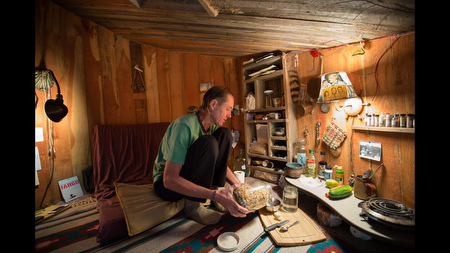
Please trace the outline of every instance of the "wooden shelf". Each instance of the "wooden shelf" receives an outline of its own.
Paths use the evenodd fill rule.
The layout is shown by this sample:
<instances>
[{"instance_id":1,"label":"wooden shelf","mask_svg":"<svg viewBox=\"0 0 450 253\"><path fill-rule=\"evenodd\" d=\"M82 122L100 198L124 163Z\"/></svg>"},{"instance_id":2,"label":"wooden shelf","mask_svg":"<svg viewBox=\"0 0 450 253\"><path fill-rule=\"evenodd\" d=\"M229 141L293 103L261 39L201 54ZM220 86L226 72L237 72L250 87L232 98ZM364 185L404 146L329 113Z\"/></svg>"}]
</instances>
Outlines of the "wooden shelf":
<instances>
[{"instance_id":1,"label":"wooden shelf","mask_svg":"<svg viewBox=\"0 0 450 253\"><path fill-rule=\"evenodd\" d=\"M252 123L283 123L287 121L284 119L270 119L268 120L247 120L244 122L249 124Z\"/></svg>"},{"instance_id":2,"label":"wooden shelf","mask_svg":"<svg viewBox=\"0 0 450 253\"><path fill-rule=\"evenodd\" d=\"M276 70L275 72L265 75L258 76L250 79L245 80L245 83L250 83L259 80L264 81L280 77L282 77L283 73L283 70Z\"/></svg>"},{"instance_id":3,"label":"wooden shelf","mask_svg":"<svg viewBox=\"0 0 450 253\"><path fill-rule=\"evenodd\" d=\"M244 112L250 113L271 112L280 111L284 111L285 109L284 105L279 107L273 107L263 108L251 110L244 110Z\"/></svg>"},{"instance_id":4,"label":"wooden shelf","mask_svg":"<svg viewBox=\"0 0 450 253\"><path fill-rule=\"evenodd\" d=\"M284 162L287 162L287 159L285 158L273 156L269 156L265 155L255 154L249 152L246 154L250 157L258 158L268 160Z\"/></svg>"},{"instance_id":5,"label":"wooden shelf","mask_svg":"<svg viewBox=\"0 0 450 253\"><path fill-rule=\"evenodd\" d=\"M414 134L415 132L415 128L409 128L391 127L369 127L365 126L353 125L352 128L352 130L361 131L365 131L363 130L370 131L386 132L401 133L407 133Z\"/></svg>"},{"instance_id":6,"label":"wooden shelf","mask_svg":"<svg viewBox=\"0 0 450 253\"><path fill-rule=\"evenodd\" d=\"M265 172L276 174L284 175L284 170L281 170L275 171L275 169L271 168L269 168L261 166L250 165L248 166L252 169L259 170Z\"/></svg>"}]
</instances>

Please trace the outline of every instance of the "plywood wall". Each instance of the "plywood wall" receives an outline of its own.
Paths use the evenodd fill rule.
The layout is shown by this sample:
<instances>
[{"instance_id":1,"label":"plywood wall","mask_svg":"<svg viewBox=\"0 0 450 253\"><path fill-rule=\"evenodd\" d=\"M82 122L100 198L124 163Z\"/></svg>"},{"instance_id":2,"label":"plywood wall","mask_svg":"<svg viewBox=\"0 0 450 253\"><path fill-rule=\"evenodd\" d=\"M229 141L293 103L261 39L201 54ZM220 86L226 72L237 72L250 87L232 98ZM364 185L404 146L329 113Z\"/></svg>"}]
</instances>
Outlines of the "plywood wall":
<instances>
[{"instance_id":1,"label":"plywood wall","mask_svg":"<svg viewBox=\"0 0 450 253\"><path fill-rule=\"evenodd\" d=\"M56 152L55 159L55 173L44 203L55 203L61 200L57 181L76 175L81 179L81 170L91 164L90 135L93 126L97 124L132 124L162 122L169 122L186 113L189 106L199 106L201 102L199 83L210 82L214 85L226 85L236 96L236 105L240 103L240 89L238 84L236 59L231 58L213 57L190 53L181 53L139 44L116 35L107 29L88 20L78 17L49 1L36 1L36 43L35 66L45 63L46 68L53 70L60 84L65 103L69 109L69 114L59 123L54 123ZM35 144L39 149L43 169L37 173L41 183L35 190L35 207L39 205L50 177L51 160L48 155L47 137L44 142ZM49 123L43 109L43 92L36 90L40 101L36 114L36 127L43 127L45 137ZM146 87L145 91L136 91L131 88L136 63L144 71L143 76ZM243 129L242 117L234 116L225 123L226 128ZM237 155L238 150L234 150L228 163L232 166L233 157ZM56 96L56 86L52 90L52 98ZM141 84L140 78L137 74L136 81Z\"/></svg>"},{"instance_id":2,"label":"plywood wall","mask_svg":"<svg viewBox=\"0 0 450 253\"><path fill-rule=\"evenodd\" d=\"M365 55L353 56L351 54L360 48L359 44L319 50L319 54L323 54L323 73L338 71L346 71L354 87L357 94L362 91L361 96L364 102L370 102L373 110L377 112L402 113L415 113L415 33L399 37L386 38L365 42ZM314 113L297 117L298 136L304 136L305 127L309 129L308 142L314 143L314 134L316 122L320 121L322 125L320 133L321 137L334 116L338 125L345 129L348 135L342 145L342 154L338 157L331 155L325 143L321 142L318 152L325 151L327 161L331 166L342 165L345 171L344 177L346 185L353 168L356 174L361 175L368 169L377 169L380 163L359 157L359 141L382 142L382 161L385 166L380 169L373 178L378 191L378 196L403 202L410 207L415 208L415 134L356 131L351 129L351 125L363 125L363 121L355 117L345 118L345 113L336 111L334 103L330 103L331 109L327 114L320 112L320 104L316 105ZM300 82L306 85L311 78L320 74L320 57L314 58L310 51L298 54L298 70ZM375 70L378 61L379 61L377 73L378 83L378 89L376 93ZM337 104L343 106L343 100ZM319 153L316 153L316 158L320 157Z\"/></svg>"},{"instance_id":3,"label":"plywood wall","mask_svg":"<svg viewBox=\"0 0 450 253\"><path fill-rule=\"evenodd\" d=\"M87 111L83 57L83 43L81 34L82 26L79 18L50 2L44 1L36 1L35 6L35 67L45 67L52 70L61 87L64 103L68 108L68 114L60 123L53 123L49 121L44 111L45 96L43 91L35 90L39 100L35 113L35 127L43 127L44 137L44 142L36 142L39 152L42 169L38 173L40 185L35 188L35 208L40 204L53 170L53 179L42 205L58 202L61 198L58 187L58 181L75 175L82 179L81 170L91 164ZM55 99L57 92L56 84L51 88L51 98ZM53 151L50 144L52 132L54 137Z\"/></svg>"},{"instance_id":4,"label":"plywood wall","mask_svg":"<svg viewBox=\"0 0 450 253\"><path fill-rule=\"evenodd\" d=\"M115 35L105 28L87 20L83 20L83 28L84 64L89 67L85 69L87 103L88 107L89 129L96 124L132 124L162 122L171 122L179 116L186 114L189 106L197 106L201 105L200 83L210 82L214 85L221 85L229 87L234 94L239 94L236 60L232 58L214 57L190 53L182 53L153 47L136 43ZM136 63L144 71L143 76L146 89L142 92L131 89ZM242 118L234 117L226 123L227 127L242 129ZM240 96L235 96L238 105ZM140 82L139 73L135 78Z\"/></svg>"}]
</instances>

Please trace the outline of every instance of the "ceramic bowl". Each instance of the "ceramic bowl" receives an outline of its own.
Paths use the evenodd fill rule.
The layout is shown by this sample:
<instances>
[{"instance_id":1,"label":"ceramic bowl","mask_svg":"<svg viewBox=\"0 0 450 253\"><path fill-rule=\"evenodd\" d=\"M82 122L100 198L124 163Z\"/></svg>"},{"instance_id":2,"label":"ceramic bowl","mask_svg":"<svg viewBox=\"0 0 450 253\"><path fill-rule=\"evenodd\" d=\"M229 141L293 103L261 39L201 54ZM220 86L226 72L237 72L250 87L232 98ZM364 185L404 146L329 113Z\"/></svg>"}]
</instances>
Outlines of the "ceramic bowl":
<instances>
[{"instance_id":1,"label":"ceramic bowl","mask_svg":"<svg viewBox=\"0 0 450 253\"><path fill-rule=\"evenodd\" d=\"M293 178L298 178L301 176L303 168L302 164L293 162L294 163L287 163L286 166L286 172L288 177Z\"/></svg>"}]
</instances>

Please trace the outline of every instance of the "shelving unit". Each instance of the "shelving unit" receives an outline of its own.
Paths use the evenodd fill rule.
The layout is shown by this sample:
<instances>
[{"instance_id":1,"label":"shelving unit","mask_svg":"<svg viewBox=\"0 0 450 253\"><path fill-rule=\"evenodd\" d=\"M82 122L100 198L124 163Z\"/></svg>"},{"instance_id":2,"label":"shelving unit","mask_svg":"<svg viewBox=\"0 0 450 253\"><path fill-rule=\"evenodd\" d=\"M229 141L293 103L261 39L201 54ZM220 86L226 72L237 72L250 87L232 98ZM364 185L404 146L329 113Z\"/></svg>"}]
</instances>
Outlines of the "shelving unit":
<instances>
[{"instance_id":1,"label":"shelving unit","mask_svg":"<svg viewBox=\"0 0 450 253\"><path fill-rule=\"evenodd\" d=\"M252 171L258 170L275 174L283 174L283 171L276 171L272 168L268 168L261 165L255 165L251 162L255 160L261 161L266 160L272 161L277 168L284 168L286 163L293 161L293 143L295 142L297 131L296 117L290 91L288 78L288 64L293 65L290 61L281 56L276 56L266 60L250 64L243 66L243 96L244 100L250 91L255 95L255 110L246 110L245 105L243 114L244 120L245 147L247 162ZM258 154L249 152L250 145L257 136L257 126L267 126L267 140L266 155ZM265 98L264 91L269 89L274 91L273 98L279 98L283 97L285 105L278 107L265 107ZM276 70L270 74L249 78L250 74L270 66L275 64ZM266 115L273 112L280 113L282 117L279 119L261 119ZM285 135L279 137L275 133L275 128L285 128ZM248 113L254 113L258 120L248 120Z\"/></svg>"},{"instance_id":2,"label":"shelving unit","mask_svg":"<svg viewBox=\"0 0 450 253\"><path fill-rule=\"evenodd\" d=\"M409 128L391 127L369 127L365 126L353 125L352 128L352 130L362 131L366 130L367 131L389 132L396 133L406 133L415 134L415 128Z\"/></svg>"}]
</instances>

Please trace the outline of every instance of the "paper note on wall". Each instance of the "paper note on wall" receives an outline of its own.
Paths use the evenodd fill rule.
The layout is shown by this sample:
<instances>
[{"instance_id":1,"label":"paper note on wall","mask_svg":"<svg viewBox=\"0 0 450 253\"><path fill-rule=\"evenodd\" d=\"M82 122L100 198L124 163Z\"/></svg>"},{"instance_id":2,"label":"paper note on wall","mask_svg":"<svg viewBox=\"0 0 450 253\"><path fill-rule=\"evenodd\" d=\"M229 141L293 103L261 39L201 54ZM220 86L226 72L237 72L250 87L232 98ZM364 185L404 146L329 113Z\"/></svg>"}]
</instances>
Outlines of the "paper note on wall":
<instances>
[{"instance_id":1,"label":"paper note on wall","mask_svg":"<svg viewBox=\"0 0 450 253\"><path fill-rule=\"evenodd\" d=\"M35 142L42 142L44 141L43 132L43 128L41 127L35 127Z\"/></svg>"},{"instance_id":2,"label":"paper note on wall","mask_svg":"<svg viewBox=\"0 0 450 253\"><path fill-rule=\"evenodd\" d=\"M35 145L35 171L37 171L41 170L41 166L39 154L38 148Z\"/></svg>"},{"instance_id":3,"label":"paper note on wall","mask_svg":"<svg viewBox=\"0 0 450 253\"><path fill-rule=\"evenodd\" d=\"M40 183L39 182L37 170L35 170L35 186L38 186Z\"/></svg>"}]
</instances>

